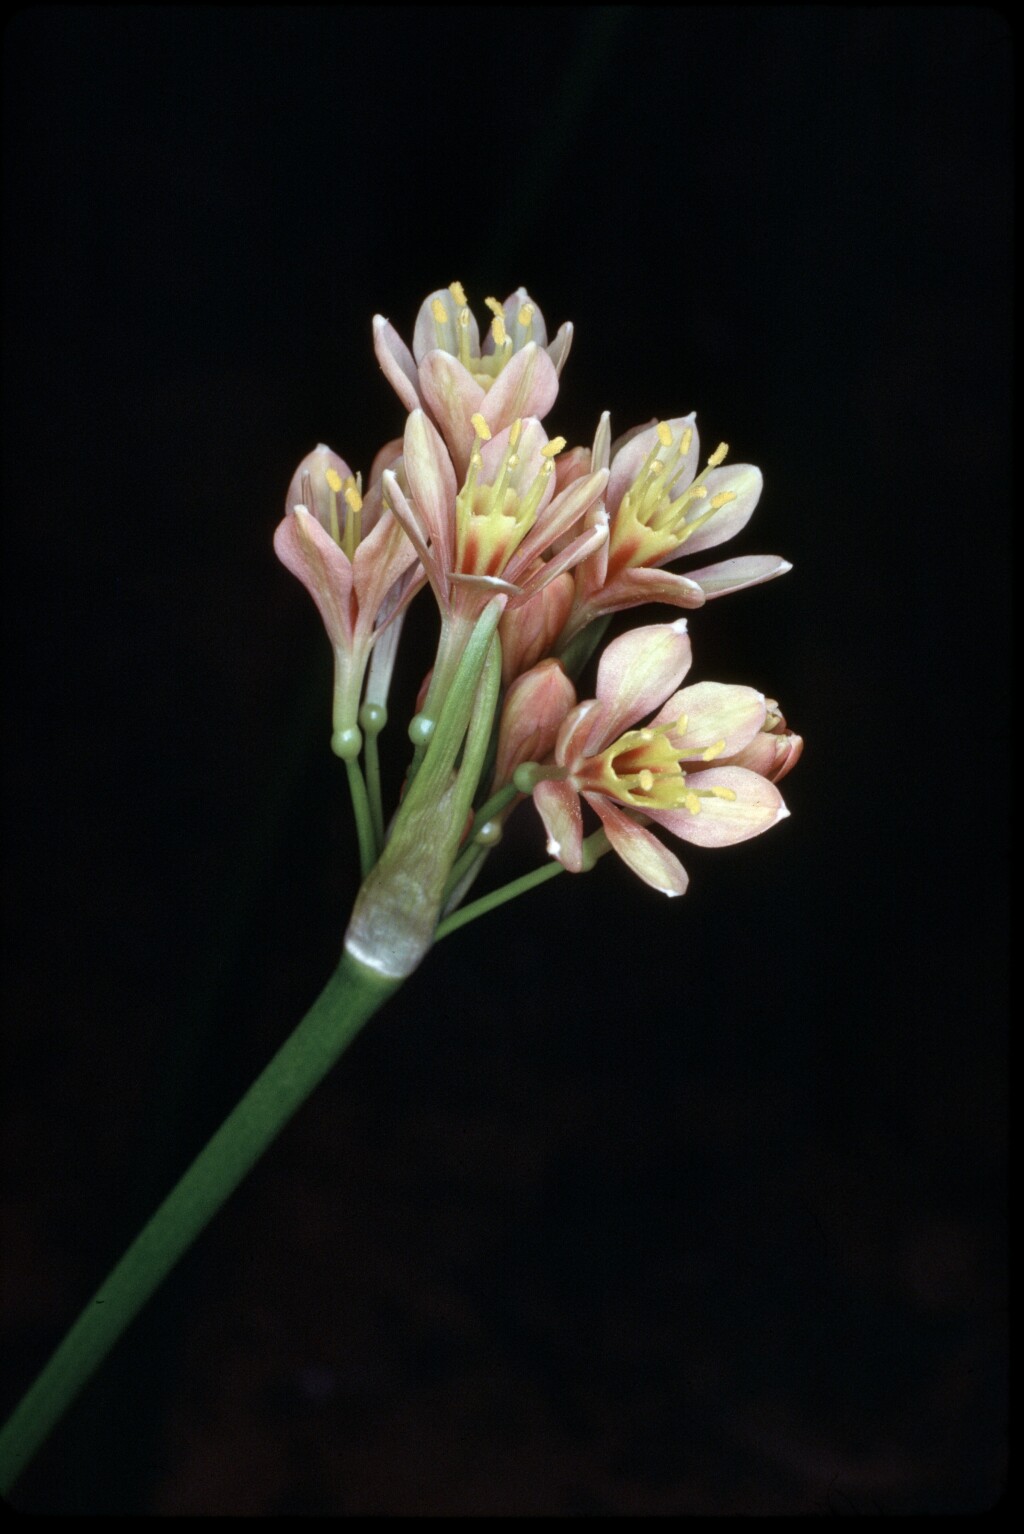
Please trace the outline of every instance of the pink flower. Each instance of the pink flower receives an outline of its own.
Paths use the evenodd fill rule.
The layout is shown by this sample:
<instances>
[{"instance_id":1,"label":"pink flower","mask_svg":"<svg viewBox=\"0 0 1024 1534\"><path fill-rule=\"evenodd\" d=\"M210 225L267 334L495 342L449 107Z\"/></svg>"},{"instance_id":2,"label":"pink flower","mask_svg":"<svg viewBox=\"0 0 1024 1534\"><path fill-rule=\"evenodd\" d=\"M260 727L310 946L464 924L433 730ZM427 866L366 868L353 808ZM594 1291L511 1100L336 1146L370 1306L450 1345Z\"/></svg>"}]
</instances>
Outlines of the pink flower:
<instances>
[{"instance_id":1,"label":"pink flower","mask_svg":"<svg viewBox=\"0 0 1024 1534\"><path fill-rule=\"evenodd\" d=\"M491 297L485 301L493 316L488 334L481 349L477 321L469 307L460 282L431 293L421 305L414 330L412 353L386 318L374 317L374 347L381 367L407 411L425 408L443 435L460 477L467 473L474 440L473 415L480 414L494 437L517 420L531 416L542 418L550 411L558 392L558 379L570 348L573 326L565 323L549 345L542 313L523 287L518 289L501 304Z\"/></svg>"},{"instance_id":2,"label":"pink flower","mask_svg":"<svg viewBox=\"0 0 1024 1534\"><path fill-rule=\"evenodd\" d=\"M771 579L792 568L778 556L743 556L678 575L662 568L682 554L707 550L735 536L749 521L761 494L762 476L756 467L743 464L723 466L728 449L721 443L699 473L699 442L693 414L634 429L611 454L607 413L599 426L589 464L581 457L565 470L569 474L610 463L610 475L603 505L609 520L609 539L576 569L576 607L562 640L567 640L598 616L654 601L684 608L695 608L714 597Z\"/></svg>"},{"instance_id":3,"label":"pink flower","mask_svg":"<svg viewBox=\"0 0 1024 1534\"><path fill-rule=\"evenodd\" d=\"M301 461L288 489L285 515L274 534L274 548L281 562L303 582L318 607L336 656L332 746L339 756L356 756L362 743L357 720L364 675L375 642L387 624L399 620L407 601L423 581L416 576L416 551L391 513L381 505L381 480L385 465L395 466L400 458L401 441L391 442L376 456L365 501L361 494L360 479L337 453L321 444Z\"/></svg>"},{"instance_id":4,"label":"pink flower","mask_svg":"<svg viewBox=\"0 0 1024 1534\"><path fill-rule=\"evenodd\" d=\"M582 798L596 811L613 849L644 882L669 895L683 894L689 880L680 862L646 826L650 821L688 842L710 847L726 845L760 834L788 814L779 792L765 776L742 763L743 754L764 730L767 714L765 696L748 687L703 683L676 690L691 665L691 651L685 620L635 629L607 645L599 664L596 698L576 705L567 715L557 739L551 776L538 781L538 768L526 768L533 797L548 834L548 852L574 873L583 869ZM639 721L656 708L650 723L639 728Z\"/></svg>"},{"instance_id":5,"label":"pink flower","mask_svg":"<svg viewBox=\"0 0 1024 1534\"><path fill-rule=\"evenodd\" d=\"M527 601L604 541L606 534L603 518L577 536L576 527L601 494L607 480L607 470L586 474L555 495L555 457L564 439L549 441L538 419L517 420L492 436L481 414L473 417L473 448L461 489L443 440L423 410L416 409L407 419L403 458L408 494L391 471L383 475L384 496L415 546L443 613L470 617L498 592L508 595L510 607ZM558 539L564 543L559 553L548 559L543 558Z\"/></svg>"}]
</instances>

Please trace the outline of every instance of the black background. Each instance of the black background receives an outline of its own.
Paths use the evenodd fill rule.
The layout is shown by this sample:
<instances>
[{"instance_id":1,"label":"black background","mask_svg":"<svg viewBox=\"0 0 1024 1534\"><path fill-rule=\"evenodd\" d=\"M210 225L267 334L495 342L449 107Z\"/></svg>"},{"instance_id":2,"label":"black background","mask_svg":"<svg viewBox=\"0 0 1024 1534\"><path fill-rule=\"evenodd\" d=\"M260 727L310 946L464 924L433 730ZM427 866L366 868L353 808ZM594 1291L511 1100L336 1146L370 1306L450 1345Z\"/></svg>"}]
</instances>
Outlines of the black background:
<instances>
[{"instance_id":1,"label":"black background","mask_svg":"<svg viewBox=\"0 0 1024 1534\"><path fill-rule=\"evenodd\" d=\"M969 1512L992 1506L1003 1484L1003 1046L1008 702L1009 31L997 11L961 8L88 8L26 10L6 30L6 1075L4 1229L7 1328L1 1409L12 1405L134 1230L310 1002L334 964L356 882L343 774L329 751L329 651L310 601L272 556L271 537L295 461L322 438L363 469L403 417L370 351L370 314L382 310L407 337L423 294L459 277L476 305L521 283L577 337L549 428L586 442L603 407L616 427L697 408L705 439L763 467L767 489L751 526L724 553L784 553L794 573L693 614L694 677L752 683L778 698L808 747L784 789L793 817L768 837L718 853L689 850L690 893L666 903L609 857L587 879L561 879L446 942L357 1042L169 1282L19 1484L17 1507L74 1513L432 1515ZM408 627L395 717L404 715L431 654L427 598ZM534 866L543 838L524 808L508 838L506 872ZM405 758L398 727L387 735L392 791Z\"/></svg>"}]
</instances>

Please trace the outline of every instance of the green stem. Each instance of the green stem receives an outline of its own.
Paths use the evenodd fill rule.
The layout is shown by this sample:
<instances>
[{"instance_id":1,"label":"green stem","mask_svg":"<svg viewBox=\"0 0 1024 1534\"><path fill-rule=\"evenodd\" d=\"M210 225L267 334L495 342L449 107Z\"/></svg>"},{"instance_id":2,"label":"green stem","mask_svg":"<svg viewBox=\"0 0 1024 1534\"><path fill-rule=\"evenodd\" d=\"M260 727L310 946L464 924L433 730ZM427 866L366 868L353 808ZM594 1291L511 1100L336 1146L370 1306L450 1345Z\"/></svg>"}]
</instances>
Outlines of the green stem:
<instances>
[{"instance_id":1,"label":"green stem","mask_svg":"<svg viewBox=\"0 0 1024 1534\"><path fill-rule=\"evenodd\" d=\"M384 826L378 738L387 721L386 709L381 705L364 704L359 716L365 743L366 781L371 819L376 849L379 853L384 841Z\"/></svg>"},{"instance_id":2,"label":"green stem","mask_svg":"<svg viewBox=\"0 0 1024 1534\"><path fill-rule=\"evenodd\" d=\"M435 939L439 940L464 925L565 871L561 863L552 861L460 909L442 921L437 928Z\"/></svg>"},{"instance_id":3,"label":"green stem","mask_svg":"<svg viewBox=\"0 0 1024 1534\"><path fill-rule=\"evenodd\" d=\"M379 845L375 833L372 813L363 774L357 759L346 759L345 763L356 824L362 877L364 881L377 860Z\"/></svg>"},{"instance_id":4,"label":"green stem","mask_svg":"<svg viewBox=\"0 0 1024 1534\"><path fill-rule=\"evenodd\" d=\"M484 826L488 820L505 809L517 795L518 791L513 784L508 784L494 794L475 812L473 824L466 845L454 865L446 883L444 894L446 901L461 880L486 849L482 844L474 841L474 833Z\"/></svg>"},{"instance_id":5,"label":"green stem","mask_svg":"<svg viewBox=\"0 0 1024 1534\"><path fill-rule=\"evenodd\" d=\"M145 1303L342 1053L365 1022L397 990L397 982L375 975L346 954L318 999L146 1225L85 1308L0 1433L0 1491L6 1492Z\"/></svg>"}]
</instances>

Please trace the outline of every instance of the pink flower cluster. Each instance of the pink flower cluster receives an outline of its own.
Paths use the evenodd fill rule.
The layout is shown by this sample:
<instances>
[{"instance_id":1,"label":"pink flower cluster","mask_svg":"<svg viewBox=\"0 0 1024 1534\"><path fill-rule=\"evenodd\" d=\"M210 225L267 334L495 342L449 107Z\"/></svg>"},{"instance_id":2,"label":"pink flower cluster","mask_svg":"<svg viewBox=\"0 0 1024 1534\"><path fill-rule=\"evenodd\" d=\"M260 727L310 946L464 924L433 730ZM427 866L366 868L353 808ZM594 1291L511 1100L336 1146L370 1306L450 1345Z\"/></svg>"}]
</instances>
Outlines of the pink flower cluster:
<instances>
[{"instance_id":1,"label":"pink flower cluster","mask_svg":"<svg viewBox=\"0 0 1024 1534\"><path fill-rule=\"evenodd\" d=\"M680 573L666 566L726 542L746 527L761 494L762 476L752 465L726 463L727 447L719 443L702 468L695 416L672 417L634 428L613 444L606 413L590 446L568 450L564 437L549 437L542 423L555 403L573 329L566 323L549 342L542 312L524 288L486 304L491 316L484 338L459 282L429 294L419 310L410 349L381 315L373 321L376 358L407 412L404 432L378 454L365 488L339 456L320 446L299 464L275 538L278 556L308 588L324 620L336 657L334 746L342 756L359 750L358 717L372 654L385 632L391 653L409 598L428 582L441 612L442 646L434 674L448 679L473 626L495 599L500 604L503 697L492 792L511 785L531 795L548 834L548 852L572 872L583 868L583 802L593 810L613 848L644 882L673 895L686 889L686 871L650 827L705 847L740 841L767 829L787 813L776 784L798 759L802 742L788 730L776 704L752 688L706 683L680 687L692 660L685 619L633 629L607 645L599 660L595 698L579 702L569 667L589 629L614 613L654 602L689 610L727 593L773 579L791 567L777 556L741 556Z\"/></svg>"}]
</instances>

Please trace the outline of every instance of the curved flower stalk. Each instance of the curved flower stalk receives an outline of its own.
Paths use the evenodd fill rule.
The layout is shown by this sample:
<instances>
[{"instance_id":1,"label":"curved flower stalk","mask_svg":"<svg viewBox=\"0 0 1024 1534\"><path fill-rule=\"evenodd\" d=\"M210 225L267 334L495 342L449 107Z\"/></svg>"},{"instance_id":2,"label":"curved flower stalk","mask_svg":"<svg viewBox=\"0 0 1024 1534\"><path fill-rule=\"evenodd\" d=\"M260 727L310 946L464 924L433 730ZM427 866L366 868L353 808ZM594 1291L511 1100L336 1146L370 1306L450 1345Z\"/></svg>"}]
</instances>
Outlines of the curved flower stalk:
<instances>
[{"instance_id":1,"label":"curved flower stalk","mask_svg":"<svg viewBox=\"0 0 1024 1534\"><path fill-rule=\"evenodd\" d=\"M685 553L692 554L717 546L739 533L752 516L762 489L762 473L750 464L723 465L729 448L721 442L699 471L699 440L693 413L629 431L614 452L609 447L608 413L604 413L589 458L579 453L563 472L569 476L610 463L609 481L603 504L609 523L609 539L576 568L575 607L562 636L562 648L594 618L655 601L688 609L702 606L706 600L775 578L792 567L778 556L743 556L680 574L662 568Z\"/></svg>"},{"instance_id":2,"label":"curved flower stalk","mask_svg":"<svg viewBox=\"0 0 1024 1534\"><path fill-rule=\"evenodd\" d=\"M568 714L559 733L552 766L522 765L515 775L516 786L531 792L548 834L548 852L572 873L584 868L581 798L595 810L613 849L644 882L669 895L683 894L689 881L680 861L645 826L652 821L685 841L708 847L727 845L760 834L789 813L772 781L743 762L760 760L759 750L749 749L764 732L768 719L765 696L748 687L703 683L676 690L691 665L691 651L685 620L633 630L612 642L604 651L599 666L595 699L577 704ZM637 726L654 709L658 709L648 725ZM797 747L787 753L795 763Z\"/></svg>"},{"instance_id":3,"label":"curved flower stalk","mask_svg":"<svg viewBox=\"0 0 1024 1534\"><path fill-rule=\"evenodd\" d=\"M302 460L289 486L285 515L274 534L274 548L280 560L306 587L321 613L335 656L332 749L345 760L357 757L363 743L358 721L364 674L376 641L386 628L401 624L405 606L424 579L416 570L417 552L390 511L382 506L381 479L387 465L392 474L400 456L402 442L395 440L377 454L366 499L361 495L360 480L339 455L322 443Z\"/></svg>"},{"instance_id":4,"label":"curved flower stalk","mask_svg":"<svg viewBox=\"0 0 1024 1534\"><path fill-rule=\"evenodd\" d=\"M459 281L430 293L418 311L411 353L392 325L381 314L373 317L374 345L379 364L407 411L425 408L442 433L460 477L467 473L475 439L473 415L480 414L494 437L517 419L546 416L557 398L559 377L571 345L573 325L563 324L550 344L542 312L522 286L501 303L492 297L484 300L493 317L481 348L479 328Z\"/></svg>"}]
</instances>

